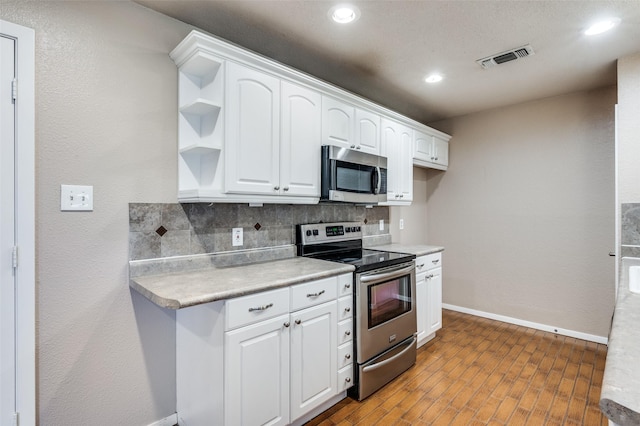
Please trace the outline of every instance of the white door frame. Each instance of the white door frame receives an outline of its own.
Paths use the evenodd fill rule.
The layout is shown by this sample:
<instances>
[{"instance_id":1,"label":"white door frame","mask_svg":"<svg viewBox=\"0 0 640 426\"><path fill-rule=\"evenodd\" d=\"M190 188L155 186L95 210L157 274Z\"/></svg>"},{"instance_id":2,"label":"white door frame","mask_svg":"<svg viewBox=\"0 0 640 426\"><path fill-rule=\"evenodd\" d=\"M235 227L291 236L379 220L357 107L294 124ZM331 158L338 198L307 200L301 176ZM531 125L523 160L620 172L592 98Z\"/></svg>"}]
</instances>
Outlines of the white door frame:
<instances>
[{"instance_id":1,"label":"white door frame","mask_svg":"<svg viewBox=\"0 0 640 426\"><path fill-rule=\"evenodd\" d=\"M36 387L35 326L35 136L35 33L32 29L0 20L0 34L16 40L17 98L15 104L15 134L16 138L15 153L15 202L16 242L18 257L16 272L16 288L15 292L16 304L16 411L19 415L19 422L21 426L36 424Z\"/></svg>"}]
</instances>

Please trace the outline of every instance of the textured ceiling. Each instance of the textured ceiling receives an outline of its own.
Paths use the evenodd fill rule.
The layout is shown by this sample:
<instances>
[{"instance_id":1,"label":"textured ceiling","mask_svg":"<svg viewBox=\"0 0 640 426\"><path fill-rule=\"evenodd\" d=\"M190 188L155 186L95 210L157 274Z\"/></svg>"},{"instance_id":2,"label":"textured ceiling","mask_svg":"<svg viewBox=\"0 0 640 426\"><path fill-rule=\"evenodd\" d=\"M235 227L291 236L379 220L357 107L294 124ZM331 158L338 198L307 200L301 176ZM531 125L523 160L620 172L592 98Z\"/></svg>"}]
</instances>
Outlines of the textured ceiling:
<instances>
[{"instance_id":1,"label":"textured ceiling","mask_svg":"<svg viewBox=\"0 0 640 426\"><path fill-rule=\"evenodd\" d=\"M243 1L137 0L138 3L330 82L424 123L530 100L616 84L616 59L640 51L640 0L614 1L353 1L361 11L361 19L350 25L335 24L327 18L327 11L339 1ZM474 61L484 57L530 43L536 55L484 70ZM593 21L610 15L622 18L621 24L611 32L588 38L581 33ZM438 70L446 78L436 86L423 83L424 76Z\"/></svg>"}]
</instances>

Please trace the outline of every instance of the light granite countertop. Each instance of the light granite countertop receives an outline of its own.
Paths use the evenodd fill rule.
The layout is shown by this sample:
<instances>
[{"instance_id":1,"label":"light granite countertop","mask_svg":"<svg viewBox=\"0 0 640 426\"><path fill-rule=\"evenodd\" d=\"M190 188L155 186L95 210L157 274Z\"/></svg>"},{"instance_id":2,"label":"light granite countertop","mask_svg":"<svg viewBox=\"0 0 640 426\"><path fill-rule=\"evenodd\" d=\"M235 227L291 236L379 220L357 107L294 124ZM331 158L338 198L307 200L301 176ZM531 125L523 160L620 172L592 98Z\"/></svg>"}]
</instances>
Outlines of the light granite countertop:
<instances>
[{"instance_id":1,"label":"light granite countertop","mask_svg":"<svg viewBox=\"0 0 640 426\"><path fill-rule=\"evenodd\" d=\"M356 269L351 265L301 257L295 257L286 259L226 267L212 266L207 268L182 272L176 272L130 277L130 286L157 305L165 308L176 309L245 295L352 272Z\"/></svg>"},{"instance_id":2,"label":"light granite countertop","mask_svg":"<svg viewBox=\"0 0 640 426\"><path fill-rule=\"evenodd\" d=\"M402 253L412 254L417 256L421 256L444 251L444 247L427 245L407 245L396 243L389 244L371 247L372 249L395 252Z\"/></svg>"},{"instance_id":3,"label":"light granite countertop","mask_svg":"<svg viewBox=\"0 0 640 426\"><path fill-rule=\"evenodd\" d=\"M640 425L640 420L640 348L640 294L636 294L629 291L629 266L640 265L640 258L622 258L621 276L613 320L609 338L607 355L601 393L600 408L610 420L619 425Z\"/></svg>"}]
</instances>

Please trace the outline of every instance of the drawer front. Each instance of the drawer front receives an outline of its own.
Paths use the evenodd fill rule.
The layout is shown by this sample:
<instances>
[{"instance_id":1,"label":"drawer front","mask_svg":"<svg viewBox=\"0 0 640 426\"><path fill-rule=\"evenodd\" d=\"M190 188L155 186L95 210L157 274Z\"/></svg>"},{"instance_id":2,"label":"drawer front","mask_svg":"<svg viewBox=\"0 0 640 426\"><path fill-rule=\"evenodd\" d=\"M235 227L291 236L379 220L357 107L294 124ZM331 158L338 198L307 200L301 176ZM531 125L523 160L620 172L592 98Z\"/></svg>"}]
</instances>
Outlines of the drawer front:
<instances>
[{"instance_id":1,"label":"drawer front","mask_svg":"<svg viewBox=\"0 0 640 426\"><path fill-rule=\"evenodd\" d=\"M338 322L346 319L352 318L353 314L353 299L350 295L349 297L343 297L338 300Z\"/></svg>"},{"instance_id":2,"label":"drawer front","mask_svg":"<svg viewBox=\"0 0 640 426\"><path fill-rule=\"evenodd\" d=\"M241 297L228 300L226 303L226 323L225 330L230 330L260 321L266 320L280 315L289 313L289 288L283 288L281 289L268 291Z\"/></svg>"},{"instance_id":3,"label":"drawer front","mask_svg":"<svg viewBox=\"0 0 640 426\"><path fill-rule=\"evenodd\" d=\"M338 297L340 297L349 295L353 295L353 274L346 274L338 276Z\"/></svg>"},{"instance_id":4,"label":"drawer front","mask_svg":"<svg viewBox=\"0 0 640 426\"><path fill-rule=\"evenodd\" d=\"M340 369L353 363L353 346L351 342L345 344L338 347L338 351L337 368Z\"/></svg>"},{"instance_id":5,"label":"drawer front","mask_svg":"<svg viewBox=\"0 0 640 426\"><path fill-rule=\"evenodd\" d=\"M338 392L346 390L353 386L354 383L353 364L350 365L343 368L338 371L338 381L337 388Z\"/></svg>"},{"instance_id":6,"label":"drawer front","mask_svg":"<svg viewBox=\"0 0 640 426\"><path fill-rule=\"evenodd\" d=\"M416 274L424 271L442 266L442 255L439 251L439 253L435 253L423 256L416 258Z\"/></svg>"},{"instance_id":7,"label":"drawer front","mask_svg":"<svg viewBox=\"0 0 640 426\"><path fill-rule=\"evenodd\" d=\"M337 295L337 278L334 277L324 279L303 284L296 285L291 287L291 310L294 311L319 304L336 299Z\"/></svg>"},{"instance_id":8,"label":"drawer front","mask_svg":"<svg viewBox=\"0 0 640 426\"><path fill-rule=\"evenodd\" d=\"M353 323L352 319L347 319L349 320L342 321L338 323L338 334L337 332L338 340L338 345L340 345L352 341L353 337Z\"/></svg>"}]
</instances>

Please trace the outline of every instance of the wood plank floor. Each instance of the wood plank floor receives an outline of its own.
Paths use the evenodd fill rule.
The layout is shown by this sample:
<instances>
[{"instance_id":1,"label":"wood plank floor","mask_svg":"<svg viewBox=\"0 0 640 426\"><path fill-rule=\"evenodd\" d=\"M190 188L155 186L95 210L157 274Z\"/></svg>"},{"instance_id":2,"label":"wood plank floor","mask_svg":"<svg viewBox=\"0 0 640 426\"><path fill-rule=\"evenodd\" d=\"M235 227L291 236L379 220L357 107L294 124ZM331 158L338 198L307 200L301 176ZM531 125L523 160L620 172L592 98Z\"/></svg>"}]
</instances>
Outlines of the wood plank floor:
<instances>
[{"instance_id":1,"label":"wood plank floor","mask_svg":"<svg viewBox=\"0 0 640 426\"><path fill-rule=\"evenodd\" d=\"M539 425L607 425L607 420L598 407L607 346L451 311L443 310L443 328L432 341L418 350L416 365L372 396L360 403L348 398L312 420L307 425Z\"/></svg>"}]
</instances>

